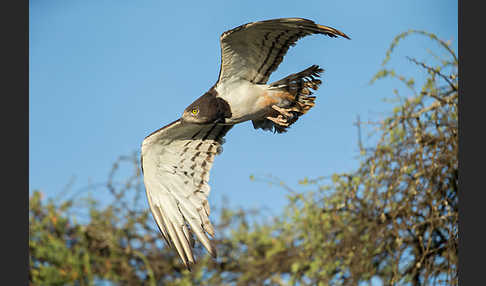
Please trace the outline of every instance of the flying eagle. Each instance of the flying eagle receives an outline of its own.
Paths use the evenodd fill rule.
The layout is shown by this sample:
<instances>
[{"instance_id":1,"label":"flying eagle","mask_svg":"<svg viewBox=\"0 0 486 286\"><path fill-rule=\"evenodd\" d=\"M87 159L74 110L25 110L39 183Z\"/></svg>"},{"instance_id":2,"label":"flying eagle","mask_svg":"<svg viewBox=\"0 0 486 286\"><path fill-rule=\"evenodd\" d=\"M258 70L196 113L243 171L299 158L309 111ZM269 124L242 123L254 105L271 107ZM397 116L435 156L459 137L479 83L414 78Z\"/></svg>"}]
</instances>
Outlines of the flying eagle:
<instances>
[{"instance_id":1,"label":"flying eagle","mask_svg":"<svg viewBox=\"0 0 486 286\"><path fill-rule=\"evenodd\" d=\"M208 183L210 171L215 155L220 154L224 136L235 124L251 120L255 129L260 129L281 133L295 122L313 106L315 97L311 96L321 83L318 78L323 70L316 65L272 83L267 84L270 75L279 65L290 46L294 45L299 39L312 34L322 34L331 37L341 36L348 39L347 35L333 28L316 24L310 20L299 18L284 18L248 23L225 32L220 36L221 54L221 63L218 81L204 94L187 107L180 118L147 136L142 143L141 162L148 201L153 215L161 233L167 244L175 248L186 268L195 263L193 252L194 234L212 256L216 258L216 247L207 234L214 238L215 232L209 219L210 209L207 198L210 190Z\"/></svg>"}]
</instances>

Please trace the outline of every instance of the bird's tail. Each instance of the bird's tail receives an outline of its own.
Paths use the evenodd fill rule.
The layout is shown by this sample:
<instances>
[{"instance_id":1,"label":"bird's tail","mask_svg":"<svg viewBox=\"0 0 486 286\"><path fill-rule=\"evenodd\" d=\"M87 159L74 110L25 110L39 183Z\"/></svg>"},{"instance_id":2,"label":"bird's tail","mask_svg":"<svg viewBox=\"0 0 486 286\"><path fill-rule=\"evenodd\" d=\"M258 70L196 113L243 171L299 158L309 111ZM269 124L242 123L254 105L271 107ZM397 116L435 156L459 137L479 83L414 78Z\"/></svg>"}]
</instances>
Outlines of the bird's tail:
<instances>
[{"instance_id":1,"label":"bird's tail","mask_svg":"<svg viewBox=\"0 0 486 286\"><path fill-rule=\"evenodd\" d=\"M312 96L313 90L317 90L322 81L318 78L323 71L318 65L312 65L312 66L300 72L288 76L269 85L270 90L271 89L284 91L292 99L290 105L276 110L281 112L278 116L282 118L282 119L273 120L272 118L252 122L255 129L260 128L280 133L285 132L289 126L297 121L299 117L303 115L315 105L314 101L316 97Z\"/></svg>"}]
</instances>

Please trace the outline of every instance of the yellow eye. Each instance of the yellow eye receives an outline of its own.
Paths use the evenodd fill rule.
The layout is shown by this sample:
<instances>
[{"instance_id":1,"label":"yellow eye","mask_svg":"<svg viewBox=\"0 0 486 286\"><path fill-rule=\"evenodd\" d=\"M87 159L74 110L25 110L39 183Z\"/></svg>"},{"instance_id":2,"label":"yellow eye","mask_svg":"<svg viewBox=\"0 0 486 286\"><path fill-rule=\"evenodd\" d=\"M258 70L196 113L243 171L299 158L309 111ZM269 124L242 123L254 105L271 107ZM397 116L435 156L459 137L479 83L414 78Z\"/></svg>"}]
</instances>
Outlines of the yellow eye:
<instances>
[{"instance_id":1,"label":"yellow eye","mask_svg":"<svg viewBox=\"0 0 486 286\"><path fill-rule=\"evenodd\" d=\"M194 109L191 111L193 115L197 115L199 111L198 109Z\"/></svg>"}]
</instances>

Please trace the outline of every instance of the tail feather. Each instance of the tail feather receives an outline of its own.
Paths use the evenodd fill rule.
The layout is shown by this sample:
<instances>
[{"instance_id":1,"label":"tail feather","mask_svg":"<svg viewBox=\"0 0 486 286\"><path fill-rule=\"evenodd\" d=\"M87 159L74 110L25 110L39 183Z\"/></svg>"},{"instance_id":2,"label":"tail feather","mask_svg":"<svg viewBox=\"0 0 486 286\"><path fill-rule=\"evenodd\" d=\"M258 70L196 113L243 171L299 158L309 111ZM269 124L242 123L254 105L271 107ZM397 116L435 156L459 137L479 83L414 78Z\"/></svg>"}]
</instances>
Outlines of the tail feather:
<instances>
[{"instance_id":1,"label":"tail feather","mask_svg":"<svg viewBox=\"0 0 486 286\"><path fill-rule=\"evenodd\" d=\"M287 120L288 126L279 125L267 119L252 122L255 129L260 128L278 133L282 133L287 131L286 129L292 124L297 121L299 117L303 115L315 105L315 96L312 96L313 91L317 90L322 81L319 79L320 75L324 70L316 65L312 65L312 66L300 72L288 76L269 85L269 89L276 89L288 92L288 93L294 97L294 101L291 105L286 107L290 110L292 117Z\"/></svg>"},{"instance_id":2,"label":"tail feather","mask_svg":"<svg viewBox=\"0 0 486 286\"><path fill-rule=\"evenodd\" d=\"M272 88L277 88L282 89L287 91L293 95L305 94L305 95L313 93L310 89L317 90L319 85L322 83L319 79L320 75L324 70L316 65L312 65L312 66L302 71L288 76L278 81L271 83L270 86Z\"/></svg>"}]
</instances>

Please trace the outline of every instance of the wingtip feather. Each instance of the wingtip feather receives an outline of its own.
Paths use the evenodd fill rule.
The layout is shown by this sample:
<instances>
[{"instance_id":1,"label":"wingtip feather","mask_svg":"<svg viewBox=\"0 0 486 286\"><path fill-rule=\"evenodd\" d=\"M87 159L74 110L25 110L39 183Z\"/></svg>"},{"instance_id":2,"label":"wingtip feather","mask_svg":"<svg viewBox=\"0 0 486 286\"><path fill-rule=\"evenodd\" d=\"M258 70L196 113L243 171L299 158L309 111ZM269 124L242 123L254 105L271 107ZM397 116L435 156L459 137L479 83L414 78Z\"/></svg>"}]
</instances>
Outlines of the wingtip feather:
<instances>
[{"instance_id":1,"label":"wingtip feather","mask_svg":"<svg viewBox=\"0 0 486 286\"><path fill-rule=\"evenodd\" d=\"M318 24L316 24L317 27L326 34L332 37L335 37L340 36L350 40L351 39L349 36L342 32L336 29L331 27Z\"/></svg>"}]
</instances>

